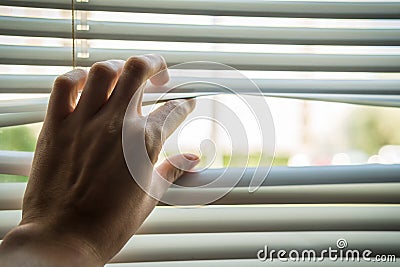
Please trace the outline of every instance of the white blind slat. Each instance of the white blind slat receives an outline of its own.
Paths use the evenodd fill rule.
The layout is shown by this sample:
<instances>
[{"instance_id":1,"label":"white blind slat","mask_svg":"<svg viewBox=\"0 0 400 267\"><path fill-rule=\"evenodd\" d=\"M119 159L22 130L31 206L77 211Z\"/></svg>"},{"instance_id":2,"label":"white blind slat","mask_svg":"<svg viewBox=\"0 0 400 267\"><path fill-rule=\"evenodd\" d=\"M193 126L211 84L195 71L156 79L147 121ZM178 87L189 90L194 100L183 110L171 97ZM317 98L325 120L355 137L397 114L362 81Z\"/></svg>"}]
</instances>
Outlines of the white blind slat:
<instances>
[{"instance_id":1,"label":"white blind slat","mask_svg":"<svg viewBox=\"0 0 400 267\"><path fill-rule=\"evenodd\" d=\"M25 191L26 187L26 183L1 183L0 186L0 210L13 210L22 209L22 203L23 195ZM28 173L30 169L30 162L27 163L28 167Z\"/></svg>"},{"instance_id":2,"label":"white blind slat","mask_svg":"<svg viewBox=\"0 0 400 267\"><path fill-rule=\"evenodd\" d=\"M16 121L21 124L26 124L43 121L48 103L48 97L44 98L34 98L26 99L6 100L0 101L0 125L5 126L15 125ZM296 93L292 94L288 93L264 93L263 96L297 99L313 100L355 104L376 106L389 107L400 107L400 96L394 95L381 95L335 94L302 94ZM145 106L164 102L169 100L190 98L204 96L216 95L219 92L213 92L207 93L198 92L196 93L169 93L167 94L151 93L144 94L142 105ZM30 114L29 118L22 118L21 114ZM225 92L225 94L229 94L233 92ZM256 96L261 96L257 92Z\"/></svg>"},{"instance_id":3,"label":"white blind slat","mask_svg":"<svg viewBox=\"0 0 400 267\"><path fill-rule=\"evenodd\" d=\"M236 233L186 234L138 235L131 239L123 249L110 262L149 262L160 261L193 260L230 259L254 259L257 252L266 245L277 250L282 249L288 250L297 249L301 251L310 248L319 251L335 246L337 239L344 238L350 244L351 248L363 250L368 248L375 253L380 254L394 254L399 256L400 252L400 232L381 231L377 232L373 231L335 231L327 232L312 231L306 232Z\"/></svg>"},{"instance_id":4,"label":"white blind slat","mask_svg":"<svg viewBox=\"0 0 400 267\"><path fill-rule=\"evenodd\" d=\"M326 1L287 1L239 0L234 1L228 0L207 0L203 1L189 0L155 0L151 1L131 0L114 0L111 2L99 0L91 0L87 2L77 2L75 7L79 10L104 11L138 12L149 13L192 14L197 15L232 16L278 17L321 18L355 18L396 19L400 18L400 3L391 1L334 1L330 2ZM20 0L3 0L3 5L9 5L31 7L70 9L71 5L70 0L38 0L34 1Z\"/></svg>"},{"instance_id":5,"label":"white blind slat","mask_svg":"<svg viewBox=\"0 0 400 267\"><path fill-rule=\"evenodd\" d=\"M76 31L76 39L104 39L117 40L190 42L225 43L295 44L310 45L328 45L389 46L400 45L400 29L393 28L373 29L338 28L272 27L235 26L172 24L138 23L99 21L88 21L89 31ZM0 17L0 34L7 35L14 35L17 31L19 36L56 37L61 38L71 38L71 20L35 18L6 17Z\"/></svg>"},{"instance_id":6,"label":"white blind slat","mask_svg":"<svg viewBox=\"0 0 400 267\"><path fill-rule=\"evenodd\" d=\"M21 175L25 176L29 175L33 158L33 152L11 151L0 151L0 173L3 174L8 174Z\"/></svg>"},{"instance_id":7,"label":"white blind slat","mask_svg":"<svg viewBox=\"0 0 400 267\"><path fill-rule=\"evenodd\" d=\"M47 107L48 103L48 99L47 97L45 98L38 98L22 99L0 100L0 114L3 113L13 113L30 112L45 111Z\"/></svg>"},{"instance_id":8,"label":"white blind slat","mask_svg":"<svg viewBox=\"0 0 400 267\"><path fill-rule=\"evenodd\" d=\"M266 266L267 263L259 261L258 259L237 259L235 260L219 260L179 261L152 262L134 263L116 263L106 264L105 267L205 267L203 266L212 267L227 267L225 266L234 267L261 267ZM337 262L332 261L328 258L326 258L318 262L308 261L304 262L300 261L293 262L289 262L274 260L273 262L273 266L284 267L311 267L321 266L332 267L357 267L372 266L376 267L376 262L370 261L366 261L362 259L358 262L348 261L335 261ZM399 259L398 257L395 262L380 262L378 266L389 267L397 267Z\"/></svg>"},{"instance_id":9,"label":"white blind slat","mask_svg":"<svg viewBox=\"0 0 400 267\"><path fill-rule=\"evenodd\" d=\"M37 111L35 112L26 112L12 113L8 113L0 114L0 127L4 127L20 125L33 123L42 122L44 119L45 115L45 111Z\"/></svg>"},{"instance_id":10,"label":"white blind slat","mask_svg":"<svg viewBox=\"0 0 400 267\"><path fill-rule=\"evenodd\" d=\"M170 65L174 65L185 62L196 61L209 61L222 63L243 70L316 71L330 71L387 72L398 72L400 69L400 55L374 55L370 54L362 55L328 54L307 54L273 53L257 53L201 51L192 52L190 51L165 51L149 50L115 49L89 48L88 51L90 58L77 58L77 64L81 66L91 66L94 62L107 60L111 58L120 59L125 59L133 55L158 53L164 56L166 60ZM46 65L60 65L67 66L71 65L71 49L67 47L24 46L10 45L0 45L0 50L3 56L0 60L0 64Z\"/></svg>"},{"instance_id":11,"label":"white blind slat","mask_svg":"<svg viewBox=\"0 0 400 267\"><path fill-rule=\"evenodd\" d=\"M281 79L259 78L253 78L252 80L259 88L263 93L309 93L322 94L320 93L334 94L338 93L343 94L379 94L396 95L400 94L400 79L349 79L345 80L337 79ZM0 93L50 93L53 82L57 76L53 75L22 75L0 74ZM218 78L206 76L206 80L216 84L226 84L235 91L252 91L247 88L249 82L244 82L240 79L230 78ZM219 88L211 87L203 83L192 86L189 84L179 87L174 93L179 93L200 92L209 90L211 88L213 92ZM170 74L175 83L182 84L198 80L198 77L186 77ZM151 90L156 93L155 89L151 87L145 90Z\"/></svg>"},{"instance_id":12,"label":"white blind slat","mask_svg":"<svg viewBox=\"0 0 400 267\"><path fill-rule=\"evenodd\" d=\"M214 206L189 208L157 207L146 220L136 234L167 234L200 233L247 232L320 231L393 231L399 230L400 220L400 206L384 205L345 206L331 205L322 205L318 207L302 205L274 205L270 206ZM21 211L17 210L0 211L0 239L4 238L5 234L19 223L21 219Z\"/></svg>"},{"instance_id":13,"label":"white blind slat","mask_svg":"<svg viewBox=\"0 0 400 267\"><path fill-rule=\"evenodd\" d=\"M250 194L247 188L236 188L232 190L224 196L210 204L223 205L239 205L262 204L335 204L342 203L377 204L375 203L388 204L400 204L400 195L398 194L400 187L400 183L380 183L362 184L343 184L284 186L263 186L256 191ZM4 183L0 185L0 210L12 210L21 209L22 205L22 197L27 183ZM222 195L227 190L215 188L206 190L198 189L185 189L185 192L193 198L204 198L210 191ZM169 189L166 193L168 197L181 194L183 190L177 189ZM163 203L158 204L163 206Z\"/></svg>"},{"instance_id":14,"label":"white blind slat","mask_svg":"<svg viewBox=\"0 0 400 267\"><path fill-rule=\"evenodd\" d=\"M1 79L0 88L0 93L48 93L51 91L52 85L54 81L57 76L49 75L14 75L0 74L0 81Z\"/></svg>"},{"instance_id":15,"label":"white blind slat","mask_svg":"<svg viewBox=\"0 0 400 267\"><path fill-rule=\"evenodd\" d=\"M298 99L310 100L323 101L333 102L354 104L375 106L390 107L400 107L400 95L372 95L340 94L286 94L282 93L280 94L267 94L270 96L287 98Z\"/></svg>"},{"instance_id":16,"label":"white blind slat","mask_svg":"<svg viewBox=\"0 0 400 267\"><path fill-rule=\"evenodd\" d=\"M261 181L265 176L268 173L268 177L264 181L262 185L267 186L300 185L327 184L375 183L382 182L390 183L400 182L400 164L387 165L373 164L367 165L328 166L294 167L282 167L278 166L274 167L268 172L269 168L268 167L250 168L232 168L208 169L204 171L184 174L182 179L179 179L176 184L186 187L198 187L213 182L218 178L218 181L213 183L213 187L218 188L223 188L230 185L230 177L240 177L240 181L235 186L247 188L253 178ZM31 162L33 157L33 152L4 151L0 151L0 173L6 174L23 175L28 175L29 173L27 164Z\"/></svg>"}]
</instances>

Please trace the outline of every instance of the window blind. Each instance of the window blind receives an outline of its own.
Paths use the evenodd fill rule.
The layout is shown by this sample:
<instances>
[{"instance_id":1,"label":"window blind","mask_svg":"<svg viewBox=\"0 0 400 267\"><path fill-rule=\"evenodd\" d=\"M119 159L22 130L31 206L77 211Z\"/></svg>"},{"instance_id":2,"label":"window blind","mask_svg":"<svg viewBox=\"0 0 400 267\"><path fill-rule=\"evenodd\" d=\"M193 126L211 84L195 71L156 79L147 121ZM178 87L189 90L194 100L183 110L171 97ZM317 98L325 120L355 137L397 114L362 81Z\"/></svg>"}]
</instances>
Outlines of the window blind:
<instances>
[{"instance_id":1,"label":"window blind","mask_svg":"<svg viewBox=\"0 0 400 267\"><path fill-rule=\"evenodd\" d=\"M158 53L164 56L170 65L191 61L213 61L223 63L244 71L258 71L262 77L253 79L265 96L316 100L377 106L400 107L400 1L306 1L216 0L212 1L174 0L141 1L116 0L112 1L78 0L74 5L82 15L75 20L77 45L76 58L78 67L88 67L95 62L112 58L124 59L135 54ZM254 168L247 169L238 185L225 196L206 207L173 208L160 205L152 213L138 233L111 262L109 266L252 266L263 265L256 259L256 252L264 246L266 241L273 248L324 249L343 236L355 248L369 247L376 252L399 255L400 240L399 236L400 170L399 165L361 165L355 166L312 167L273 167L268 178L258 191L249 194L247 187ZM47 66L55 68L71 66L71 21L69 17L72 3L68 0L23 1L1 1L1 7L43 11L40 16L30 16L29 12L18 14L4 12L0 19L0 34L4 37L0 43L0 67L28 66L32 67ZM18 94L18 99L0 101L0 128L43 121L52 84L56 76L27 73L2 73L0 77L0 94ZM0 188L0 238L19 221L25 183L1 183ZM0 151L0 174L28 175L32 158L31 152ZM182 21L142 22L129 20L115 21L108 17L112 12L146 14L182 15ZM166 96L164 100L196 94L216 94L215 88L187 85ZM168 195L179 194L189 199L223 189L216 187L205 190L197 189L170 189ZM221 170L209 169L184 180L192 186L213 179ZM248 88L233 78L223 81L235 88L236 92L248 93ZM156 44L163 49L143 48L131 49L131 41ZM303 78L269 78L275 72L295 73ZM143 104L153 104L161 95L156 93L146 93ZM318 72L331 73L321 78L308 78ZM241 175L243 169L229 169L232 176ZM56 19L50 15L54 11L67 14ZM297 19L307 19L307 25L296 25ZM174 43L186 44L187 48L174 48ZM191 77L177 76L183 82ZM222 78L209 77L217 83ZM18 42L8 41L17 36ZM26 40L37 40L34 45Z\"/></svg>"}]
</instances>

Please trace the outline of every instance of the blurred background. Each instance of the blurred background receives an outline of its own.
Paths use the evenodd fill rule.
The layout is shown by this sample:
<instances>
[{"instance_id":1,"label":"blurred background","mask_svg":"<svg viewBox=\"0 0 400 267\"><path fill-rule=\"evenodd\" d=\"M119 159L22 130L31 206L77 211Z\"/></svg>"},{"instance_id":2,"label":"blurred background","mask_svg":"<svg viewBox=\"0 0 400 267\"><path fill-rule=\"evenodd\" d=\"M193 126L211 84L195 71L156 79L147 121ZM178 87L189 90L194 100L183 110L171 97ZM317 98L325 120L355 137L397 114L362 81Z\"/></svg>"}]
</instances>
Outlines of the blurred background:
<instances>
[{"instance_id":1,"label":"blurred background","mask_svg":"<svg viewBox=\"0 0 400 267\"><path fill-rule=\"evenodd\" d=\"M267 101L274 120L276 149L273 165L288 166L333 165L379 163L384 164L400 163L400 109L314 101L308 101L267 97ZM391 27L400 28L400 20L351 20L351 26L347 20L334 19L268 18L223 17L157 14L148 14L101 12L78 12L77 16L83 16L88 20L123 21L149 23L161 23L215 25L242 25L304 27L337 27L368 28ZM284 51L286 53L351 53L400 54L399 47L368 47L340 46L300 45L229 44L136 41L80 40L77 45L94 47L152 49L156 52L172 48L184 51L231 51L277 53ZM216 145L213 159L207 158L207 153L202 154L202 166L221 167L228 165L240 167L241 158L249 156L249 166L256 165L263 147L252 139L248 139L250 149L249 153L229 155L226 142L217 141L224 138L218 128L209 123L201 126L195 124L185 129L187 138L180 140L181 146L196 153L200 153L196 147L203 140L213 140ZM364 73L269 71L242 71L248 78L287 79L400 79L400 73ZM0 150L34 151L37 138L42 123L20 126L0 128ZM69 19L72 12L31 8L15 8L0 6L0 16L15 16L57 18ZM70 70L70 67L25 66L17 65L0 65L0 74L31 74L44 75L53 74L58 75ZM71 46L71 39L0 36L0 44L24 45ZM220 117L224 115L206 105L197 105L195 114ZM235 109L240 109L234 96L221 95L211 97ZM26 181L26 177L7 175L0 175L0 182ZM1 96L2 100L28 96L27 95L8 94ZM166 146L163 157L177 152ZM261 165L268 162L268 158L261 158ZM33 94L28 97L43 97L43 94ZM240 122L246 127L246 120Z\"/></svg>"}]
</instances>

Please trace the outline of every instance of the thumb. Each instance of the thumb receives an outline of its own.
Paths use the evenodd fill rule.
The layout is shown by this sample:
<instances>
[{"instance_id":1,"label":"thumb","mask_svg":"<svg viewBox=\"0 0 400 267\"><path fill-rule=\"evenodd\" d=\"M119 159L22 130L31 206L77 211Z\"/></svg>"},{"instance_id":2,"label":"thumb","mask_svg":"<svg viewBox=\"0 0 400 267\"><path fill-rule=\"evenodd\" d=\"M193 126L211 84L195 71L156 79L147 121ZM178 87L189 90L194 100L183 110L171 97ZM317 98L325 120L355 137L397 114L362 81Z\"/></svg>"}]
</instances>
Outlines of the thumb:
<instances>
[{"instance_id":1,"label":"thumb","mask_svg":"<svg viewBox=\"0 0 400 267\"><path fill-rule=\"evenodd\" d=\"M192 170L200 161L199 156L192 154L178 154L180 155L175 155L168 158L164 161L157 167L157 171L159 175L171 183L175 182L180 176L186 172Z\"/></svg>"},{"instance_id":2,"label":"thumb","mask_svg":"<svg viewBox=\"0 0 400 267\"><path fill-rule=\"evenodd\" d=\"M193 110L196 104L196 99L176 99L168 101L163 105L157 108L157 109L150 113L148 119L150 123L158 129L161 134L160 139L164 140L170 136Z\"/></svg>"}]
</instances>

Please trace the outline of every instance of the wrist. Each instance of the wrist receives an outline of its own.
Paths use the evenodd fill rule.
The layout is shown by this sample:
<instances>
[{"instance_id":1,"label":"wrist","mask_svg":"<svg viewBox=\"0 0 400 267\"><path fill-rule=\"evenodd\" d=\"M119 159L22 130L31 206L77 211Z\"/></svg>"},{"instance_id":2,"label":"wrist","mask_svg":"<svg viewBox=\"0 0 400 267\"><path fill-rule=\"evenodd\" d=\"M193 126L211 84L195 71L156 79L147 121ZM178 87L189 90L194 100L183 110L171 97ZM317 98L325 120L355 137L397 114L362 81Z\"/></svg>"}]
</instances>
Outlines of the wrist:
<instances>
[{"instance_id":1,"label":"wrist","mask_svg":"<svg viewBox=\"0 0 400 267\"><path fill-rule=\"evenodd\" d=\"M25 266L27 264L35 266L85 266L92 267L103 266L104 264L93 248L83 240L70 235L58 233L49 227L43 225L32 223L18 226L9 232L5 237L0 247L0 262L5 263L5 267ZM7 265L8 260L9 264Z\"/></svg>"}]
</instances>

